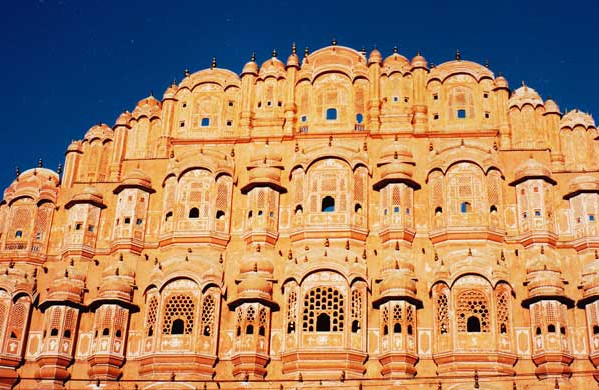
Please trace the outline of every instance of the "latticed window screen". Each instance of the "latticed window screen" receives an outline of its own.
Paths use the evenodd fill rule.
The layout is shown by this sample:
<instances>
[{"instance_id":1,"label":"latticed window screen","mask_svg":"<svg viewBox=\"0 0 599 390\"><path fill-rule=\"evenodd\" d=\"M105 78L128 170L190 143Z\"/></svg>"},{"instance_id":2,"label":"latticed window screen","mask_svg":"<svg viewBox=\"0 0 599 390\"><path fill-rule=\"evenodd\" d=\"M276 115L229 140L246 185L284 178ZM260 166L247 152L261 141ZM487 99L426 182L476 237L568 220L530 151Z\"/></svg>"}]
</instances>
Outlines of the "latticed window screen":
<instances>
[{"instance_id":1,"label":"latticed window screen","mask_svg":"<svg viewBox=\"0 0 599 390\"><path fill-rule=\"evenodd\" d=\"M331 196L334 200L334 212L345 212L347 209L347 187L350 180L350 169L344 162L334 159L327 159L316 163L310 168L309 173L310 193L309 197L310 203L310 212L321 212L321 202L324 197Z\"/></svg>"},{"instance_id":2,"label":"latticed window screen","mask_svg":"<svg viewBox=\"0 0 599 390\"><path fill-rule=\"evenodd\" d=\"M501 180L500 173L494 169L493 171L489 172L487 182L488 180L488 189L487 187L488 195L488 200L490 204L499 207L501 203Z\"/></svg>"},{"instance_id":3,"label":"latticed window screen","mask_svg":"<svg viewBox=\"0 0 599 390\"><path fill-rule=\"evenodd\" d=\"M508 292L504 291L499 291L496 296L497 318L497 324L499 333L509 333L510 325L510 318L509 305L510 301L509 297Z\"/></svg>"},{"instance_id":4,"label":"latticed window screen","mask_svg":"<svg viewBox=\"0 0 599 390\"><path fill-rule=\"evenodd\" d=\"M358 290L353 290L352 293L352 299L351 314L352 320L356 320L361 321L362 315L362 295L360 291Z\"/></svg>"},{"instance_id":5,"label":"latticed window screen","mask_svg":"<svg viewBox=\"0 0 599 390\"><path fill-rule=\"evenodd\" d=\"M409 326L413 327L414 325L414 311L412 306L411 305L407 305L406 310L406 324ZM410 332L411 327L407 330Z\"/></svg>"},{"instance_id":6,"label":"latticed window screen","mask_svg":"<svg viewBox=\"0 0 599 390\"><path fill-rule=\"evenodd\" d=\"M389 310L387 305L386 305L382 307L381 320L382 334L384 335L388 334L388 328L389 314Z\"/></svg>"},{"instance_id":7,"label":"latticed window screen","mask_svg":"<svg viewBox=\"0 0 599 390\"><path fill-rule=\"evenodd\" d=\"M0 336L3 332L3 329L4 321L6 318L6 316L10 302L10 300L6 300L5 302L4 298L0 304Z\"/></svg>"},{"instance_id":8,"label":"latticed window screen","mask_svg":"<svg viewBox=\"0 0 599 390\"><path fill-rule=\"evenodd\" d=\"M397 333L401 332L402 314L402 307L397 304L393 306L393 317L392 321L393 327L394 332Z\"/></svg>"},{"instance_id":9,"label":"latticed window screen","mask_svg":"<svg viewBox=\"0 0 599 390\"><path fill-rule=\"evenodd\" d=\"M443 290L438 291L438 295L436 299L436 316L437 322L439 329L439 334L447 334L449 331L449 319L448 300L447 296Z\"/></svg>"},{"instance_id":10,"label":"latticed window screen","mask_svg":"<svg viewBox=\"0 0 599 390\"><path fill-rule=\"evenodd\" d=\"M314 287L304 296L303 330L309 332L313 332L317 330L317 321L324 318L323 322L329 320L329 330L335 332L344 330L344 298L340 291L333 287Z\"/></svg>"},{"instance_id":11,"label":"latticed window screen","mask_svg":"<svg viewBox=\"0 0 599 390\"><path fill-rule=\"evenodd\" d=\"M212 336L214 333L215 305L215 299L210 295L206 295L202 303L202 332L204 336Z\"/></svg>"},{"instance_id":12,"label":"latticed window screen","mask_svg":"<svg viewBox=\"0 0 599 390\"><path fill-rule=\"evenodd\" d=\"M146 336L152 336L156 325L158 302L157 297L152 297L148 306L146 317L146 323L145 328Z\"/></svg>"},{"instance_id":13,"label":"latticed window screen","mask_svg":"<svg viewBox=\"0 0 599 390\"><path fill-rule=\"evenodd\" d=\"M61 321L61 308L57 307L55 307L53 311L51 316L50 329L60 329Z\"/></svg>"},{"instance_id":14,"label":"latticed window screen","mask_svg":"<svg viewBox=\"0 0 599 390\"><path fill-rule=\"evenodd\" d=\"M20 338L22 332L25 327L27 319L27 311L28 307L24 301L20 300L12 306L10 313L9 323L8 327L9 337L14 338Z\"/></svg>"},{"instance_id":15,"label":"latticed window screen","mask_svg":"<svg viewBox=\"0 0 599 390\"><path fill-rule=\"evenodd\" d=\"M173 334L173 323L179 319L183 321L183 334L191 334L193 333L195 314L195 299L189 295L181 294L175 294L177 295L172 295L167 298L163 318L163 334Z\"/></svg>"},{"instance_id":16,"label":"latticed window screen","mask_svg":"<svg viewBox=\"0 0 599 390\"><path fill-rule=\"evenodd\" d=\"M75 326L75 313L74 309L66 309L65 322L65 328L64 326L65 331L73 331Z\"/></svg>"},{"instance_id":17,"label":"latticed window screen","mask_svg":"<svg viewBox=\"0 0 599 390\"><path fill-rule=\"evenodd\" d=\"M461 293L458 298L457 307L457 316L458 332L467 332L468 328L467 324L470 317L477 317L480 323L480 331L486 333L490 331L490 314L488 300L483 292L476 290L468 290Z\"/></svg>"},{"instance_id":18,"label":"latticed window screen","mask_svg":"<svg viewBox=\"0 0 599 390\"><path fill-rule=\"evenodd\" d=\"M287 302L287 333L291 333L291 332L296 330L295 326L297 318L297 291L293 290L289 292Z\"/></svg>"},{"instance_id":19,"label":"latticed window screen","mask_svg":"<svg viewBox=\"0 0 599 390\"><path fill-rule=\"evenodd\" d=\"M452 89L449 93L449 118L456 118L456 111L462 109L466 110L466 118L475 118L474 101L472 92L473 91L466 87L460 86Z\"/></svg>"}]
</instances>

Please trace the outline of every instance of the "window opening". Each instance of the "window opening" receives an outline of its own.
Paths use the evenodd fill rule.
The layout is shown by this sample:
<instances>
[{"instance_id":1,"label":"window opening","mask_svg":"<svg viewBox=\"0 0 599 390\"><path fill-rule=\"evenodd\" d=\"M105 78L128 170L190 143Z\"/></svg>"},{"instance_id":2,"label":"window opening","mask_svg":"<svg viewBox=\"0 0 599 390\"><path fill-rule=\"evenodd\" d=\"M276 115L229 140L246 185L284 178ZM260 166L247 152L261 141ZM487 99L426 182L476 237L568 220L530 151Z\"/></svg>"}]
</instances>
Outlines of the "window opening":
<instances>
[{"instance_id":1,"label":"window opening","mask_svg":"<svg viewBox=\"0 0 599 390\"><path fill-rule=\"evenodd\" d=\"M335 210L335 200L332 196L327 196L322 199L321 211L324 212L334 212Z\"/></svg>"},{"instance_id":2,"label":"window opening","mask_svg":"<svg viewBox=\"0 0 599 390\"><path fill-rule=\"evenodd\" d=\"M189 212L189 218L199 218L199 209L195 207L193 208L191 208Z\"/></svg>"},{"instance_id":3,"label":"window opening","mask_svg":"<svg viewBox=\"0 0 599 390\"><path fill-rule=\"evenodd\" d=\"M363 114L359 113L356 116L356 121L359 125L360 124L363 122Z\"/></svg>"},{"instance_id":4,"label":"window opening","mask_svg":"<svg viewBox=\"0 0 599 390\"><path fill-rule=\"evenodd\" d=\"M480 333L481 331L481 326L479 318L475 316L470 316L467 320L467 332L474 333Z\"/></svg>"},{"instance_id":5,"label":"window opening","mask_svg":"<svg viewBox=\"0 0 599 390\"><path fill-rule=\"evenodd\" d=\"M246 330L246 334L251 335L254 333L254 329L253 325L249 324L248 326L247 324Z\"/></svg>"},{"instance_id":6,"label":"window opening","mask_svg":"<svg viewBox=\"0 0 599 390\"><path fill-rule=\"evenodd\" d=\"M50 336L58 336L58 330L57 328L53 328L51 331Z\"/></svg>"},{"instance_id":7,"label":"window opening","mask_svg":"<svg viewBox=\"0 0 599 390\"><path fill-rule=\"evenodd\" d=\"M131 219L130 217L126 217L124 220L124 224L130 224L131 220Z\"/></svg>"},{"instance_id":8,"label":"window opening","mask_svg":"<svg viewBox=\"0 0 599 390\"><path fill-rule=\"evenodd\" d=\"M462 109L458 109L460 110L457 110L457 117L458 119L462 119L466 118L466 110Z\"/></svg>"},{"instance_id":9,"label":"window opening","mask_svg":"<svg viewBox=\"0 0 599 390\"><path fill-rule=\"evenodd\" d=\"M490 210L490 212L497 212L497 207L495 205L491 205Z\"/></svg>"},{"instance_id":10,"label":"window opening","mask_svg":"<svg viewBox=\"0 0 599 390\"><path fill-rule=\"evenodd\" d=\"M326 119L329 120L336 120L337 118L337 109L335 108L328 108L326 111Z\"/></svg>"},{"instance_id":11,"label":"window opening","mask_svg":"<svg viewBox=\"0 0 599 390\"><path fill-rule=\"evenodd\" d=\"M354 209L355 213L358 213L362 211L362 206L358 203L356 203Z\"/></svg>"},{"instance_id":12,"label":"window opening","mask_svg":"<svg viewBox=\"0 0 599 390\"><path fill-rule=\"evenodd\" d=\"M548 332L554 333L555 331L556 333L556 328L554 324L549 324L548 327Z\"/></svg>"},{"instance_id":13,"label":"window opening","mask_svg":"<svg viewBox=\"0 0 599 390\"><path fill-rule=\"evenodd\" d=\"M357 333L360 329L360 325L358 320L354 320L352 323L352 333Z\"/></svg>"},{"instance_id":14,"label":"window opening","mask_svg":"<svg viewBox=\"0 0 599 390\"><path fill-rule=\"evenodd\" d=\"M218 210L216 214L216 219L220 219L219 220L224 218L225 214L225 212L221 210Z\"/></svg>"},{"instance_id":15,"label":"window opening","mask_svg":"<svg viewBox=\"0 0 599 390\"><path fill-rule=\"evenodd\" d=\"M330 317L328 314L324 313L320 313L317 317L316 326L316 331L319 332L329 332L330 330Z\"/></svg>"},{"instance_id":16,"label":"window opening","mask_svg":"<svg viewBox=\"0 0 599 390\"><path fill-rule=\"evenodd\" d=\"M470 202L462 202L460 208L461 213L468 213L472 211L472 207Z\"/></svg>"},{"instance_id":17,"label":"window opening","mask_svg":"<svg viewBox=\"0 0 599 390\"><path fill-rule=\"evenodd\" d=\"M208 127L210 124L210 118L206 117L205 117L201 119L201 126L204 127Z\"/></svg>"},{"instance_id":18,"label":"window opening","mask_svg":"<svg viewBox=\"0 0 599 390\"><path fill-rule=\"evenodd\" d=\"M395 323L393 328L393 332L396 333L401 333L402 330L401 325L400 323Z\"/></svg>"},{"instance_id":19,"label":"window opening","mask_svg":"<svg viewBox=\"0 0 599 390\"><path fill-rule=\"evenodd\" d=\"M171 211L170 211L166 213L165 217L165 221L169 221L172 217L173 216L173 212Z\"/></svg>"},{"instance_id":20,"label":"window opening","mask_svg":"<svg viewBox=\"0 0 599 390\"><path fill-rule=\"evenodd\" d=\"M184 333L184 327L185 329L184 322L182 319L177 319L172 322L171 331L171 335L179 335Z\"/></svg>"},{"instance_id":21,"label":"window opening","mask_svg":"<svg viewBox=\"0 0 599 390\"><path fill-rule=\"evenodd\" d=\"M265 336L265 328L264 326L260 326L259 329L259 336Z\"/></svg>"},{"instance_id":22,"label":"window opening","mask_svg":"<svg viewBox=\"0 0 599 390\"><path fill-rule=\"evenodd\" d=\"M64 331L64 338L66 338L70 339L71 335L71 331L67 329L67 330Z\"/></svg>"}]
</instances>

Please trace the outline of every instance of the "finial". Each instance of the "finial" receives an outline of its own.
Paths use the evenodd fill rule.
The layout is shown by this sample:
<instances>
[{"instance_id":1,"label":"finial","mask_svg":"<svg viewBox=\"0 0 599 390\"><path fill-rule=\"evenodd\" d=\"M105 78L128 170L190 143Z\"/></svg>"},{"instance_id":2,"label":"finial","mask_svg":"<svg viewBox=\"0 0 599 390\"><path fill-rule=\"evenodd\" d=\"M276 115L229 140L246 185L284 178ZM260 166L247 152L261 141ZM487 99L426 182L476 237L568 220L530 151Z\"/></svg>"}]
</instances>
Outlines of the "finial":
<instances>
[{"instance_id":1,"label":"finial","mask_svg":"<svg viewBox=\"0 0 599 390\"><path fill-rule=\"evenodd\" d=\"M20 170L19 166L16 166L15 169L16 177L18 178L20 175Z\"/></svg>"},{"instance_id":2,"label":"finial","mask_svg":"<svg viewBox=\"0 0 599 390\"><path fill-rule=\"evenodd\" d=\"M43 167L43 161L40 157L40 159L38 159L38 167L41 168Z\"/></svg>"},{"instance_id":3,"label":"finial","mask_svg":"<svg viewBox=\"0 0 599 390\"><path fill-rule=\"evenodd\" d=\"M505 257L503 249L501 251L500 257L501 261L505 262Z\"/></svg>"},{"instance_id":4,"label":"finial","mask_svg":"<svg viewBox=\"0 0 599 390\"><path fill-rule=\"evenodd\" d=\"M185 77L189 77L190 75L190 73L188 69L185 69L184 74Z\"/></svg>"},{"instance_id":5,"label":"finial","mask_svg":"<svg viewBox=\"0 0 599 390\"><path fill-rule=\"evenodd\" d=\"M434 62L430 62L430 68L433 69L435 68L435 66Z\"/></svg>"},{"instance_id":6,"label":"finial","mask_svg":"<svg viewBox=\"0 0 599 390\"><path fill-rule=\"evenodd\" d=\"M327 257L328 255L326 248L324 252L324 257Z\"/></svg>"},{"instance_id":7,"label":"finial","mask_svg":"<svg viewBox=\"0 0 599 390\"><path fill-rule=\"evenodd\" d=\"M540 252L541 254L545 254L544 246L541 246Z\"/></svg>"},{"instance_id":8,"label":"finial","mask_svg":"<svg viewBox=\"0 0 599 390\"><path fill-rule=\"evenodd\" d=\"M487 59L485 59L484 64L485 67L488 68L490 67L490 61Z\"/></svg>"},{"instance_id":9,"label":"finial","mask_svg":"<svg viewBox=\"0 0 599 390\"><path fill-rule=\"evenodd\" d=\"M597 250L594 251L594 256L596 260L599 259L599 255Z\"/></svg>"},{"instance_id":10,"label":"finial","mask_svg":"<svg viewBox=\"0 0 599 390\"><path fill-rule=\"evenodd\" d=\"M395 243L395 250L398 251L400 250L399 242L397 240Z\"/></svg>"},{"instance_id":11,"label":"finial","mask_svg":"<svg viewBox=\"0 0 599 390\"><path fill-rule=\"evenodd\" d=\"M277 53L276 49L273 49L272 53L272 57L275 58L277 57Z\"/></svg>"},{"instance_id":12,"label":"finial","mask_svg":"<svg viewBox=\"0 0 599 390\"><path fill-rule=\"evenodd\" d=\"M119 276L119 270L118 266L115 270L115 275L118 276Z\"/></svg>"},{"instance_id":13,"label":"finial","mask_svg":"<svg viewBox=\"0 0 599 390\"><path fill-rule=\"evenodd\" d=\"M230 155L232 157L236 156L235 155L234 148L231 148Z\"/></svg>"},{"instance_id":14,"label":"finial","mask_svg":"<svg viewBox=\"0 0 599 390\"><path fill-rule=\"evenodd\" d=\"M59 176L62 172L62 165L63 164L59 163L57 169L57 173Z\"/></svg>"},{"instance_id":15,"label":"finial","mask_svg":"<svg viewBox=\"0 0 599 390\"><path fill-rule=\"evenodd\" d=\"M255 62L256 59L255 52L252 52L251 55L250 61L253 62Z\"/></svg>"},{"instance_id":16,"label":"finial","mask_svg":"<svg viewBox=\"0 0 599 390\"><path fill-rule=\"evenodd\" d=\"M367 151L368 150L367 143L368 142L364 141L363 146L363 151Z\"/></svg>"},{"instance_id":17,"label":"finial","mask_svg":"<svg viewBox=\"0 0 599 390\"><path fill-rule=\"evenodd\" d=\"M122 262L123 262L124 258L123 260L123 256L122 252L119 256L119 261Z\"/></svg>"},{"instance_id":18,"label":"finial","mask_svg":"<svg viewBox=\"0 0 599 390\"><path fill-rule=\"evenodd\" d=\"M149 92L149 96L151 97L155 97L154 96L152 88Z\"/></svg>"},{"instance_id":19,"label":"finial","mask_svg":"<svg viewBox=\"0 0 599 390\"><path fill-rule=\"evenodd\" d=\"M455 59L456 61L460 61L461 59L461 54L459 48L457 51L456 49Z\"/></svg>"},{"instance_id":20,"label":"finial","mask_svg":"<svg viewBox=\"0 0 599 390\"><path fill-rule=\"evenodd\" d=\"M328 248L330 245L329 239L327 237L324 242L324 246Z\"/></svg>"},{"instance_id":21,"label":"finial","mask_svg":"<svg viewBox=\"0 0 599 390\"><path fill-rule=\"evenodd\" d=\"M350 249L350 243L348 239L345 244L345 249L348 250Z\"/></svg>"},{"instance_id":22,"label":"finial","mask_svg":"<svg viewBox=\"0 0 599 390\"><path fill-rule=\"evenodd\" d=\"M479 384L479 380L478 371L479 370L475 369L474 376L474 387L475 389L479 389L480 388Z\"/></svg>"},{"instance_id":23,"label":"finial","mask_svg":"<svg viewBox=\"0 0 599 390\"><path fill-rule=\"evenodd\" d=\"M224 262L223 255L224 254L220 253L219 258L219 264L222 264Z\"/></svg>"},{"instance_id":24,"label":"finial","mask_svg":"<svg viewBox=\"0 0 599 390\"><path fill-rule=\"evenodd\" d=\"M330 146L328 147L332 146L332 142L333 138L332 136L333 135L329 136L328 146Z\"/></svg>"},{"instance_id":25,"label":"finial","mask_svg":"<svg viewBox=\"0 0 599 390\"><path fill-rule=\"evenodd\" d=\"M439 260L439 257L437 252L435 250L434 256L434 260L435 262Z\"/></svg>"},{"instance_id":26,"label":"finial","mask_svg":"<svg viewBox=\"0 0 599 390\"><path fill-rule=\"evenodd\" d=\"M526 87L526 85L523 79L521 82L522 87Z\"/></svg>"},{"instance_id":27,"label":"finial","mask_svg":"<svg viewBox=\"0 0 599 390\"><path fill-rule=\"evenodd\" d=\"M292 47L291 51L292 55L296 55L297 50L296 45L296 43L294 42L292 43Z\"/></svg>"},{"instance_id":28,"label":"finial","mask_svg":"<svg viewBox=\"0 0 599 390\"><path fill-rule=\"evenodd\" d=\"M366 249L364 249L362 255L362 259L366 260L367 258L367 254Z\"/></svg>"},{"instance_id":29,"label":"finial","mask_svg":"<svg viewBox=\"0 0 599 390\"><path fill-rule=\"evenodd\" d=\"M287 260L291 260L293 258L293 254L291 249L289 249L287 258L289 259Z\"/></svg>"},{"instance_id":30,"label":"finial","mask_svg":"<svg viewBox=\"0 0 599 390\"><path fill-rule=\"evenodd\" d=\"M212 58L211 69L212 69L216 68L217 64L216 63L216 58L214 57Z\"/></svg>"},{"instance_id":31,"label":"finial","mask_svg":"<svg viewBox=\"0 0 599 390\"><path fill-rule=\"evenodd\" d=\"M555 390L559 390L560 388L558 378L555 378Z\"/></svg>"},{"instance_id":32,"label":"finial","mask_svg":"<svg viewBox=\"0 0 599 390\"><path fill-rule=\"evenodd\" d=\"M70 277L69 276L68 269L65 269L64 276L66 278Z\"/></svg>"},{"instance_id":33,"label":"finial","mask_svg":"<svg viewBox=\"0 0 599 390\"><path fill-rule=\"evenodd\" d=\"M396 46L394 46L393 51L394 54L397 54L398 52L398 47Z\"/></svg>"},{"instance_id":34,"label":"finial","mask_svg":"<svg viewBox=\"0 0 599 390\"><path fill-rule=\"evenodd\" d=\"M259 243L256 247L256 252L259 253L261 252L261 247Z\"/></svg>"},{"instance_id":35,"label":"finial","mask_svg":"<svg viewBox=\"0 0 599 390\"><path fill-rule=\"evenodd\" d=\"M304 57L308 57L308 56L310 53L309 47L305 47L304 53Z\"/></svg>"},{"instance_id":36,"label":"finial","mask_svg":"<svg viewBox=\"0 0 599 390\"><path fill-rule=\"evenodd\" d=\"M363 45L361 49L360 48L360 53L364 55L365 57L367 53L367 52L365 47Z\"/></svg>"},{"instance_id":37,"label":"finial","mask_svg":"<svg viewBox=\"0 0 599 390\"><path fill-rule=\"evenodd\" d=\"M299 145L297 141L296 142L294 147L294 151L297 152L299 151Z\"/></svg>"},{"instance_id":38,"label":"finial","mask_svg":"<svg viewBox=\"0 0 599 390\"><path fill-rule=\"evenodd\" d=\"M398 152L396 151L394 151L394 159L398 159Z\"/></svg>"},{"instance_id":39,"label":"finial","mask_svg":"<svg viewBox=\"0 0 599 390\"><path fill-rule=\"evenodd\" d=\"M185 257L185 262L189 262L189 258L187 254Z\"/></svg>"},{"instance_id":40,"label":"finial","mask_svg":"<svg viewBox=\"0 0 599 390\"><path fill-rule=\"evenodd\" d=\"M468 256L472 256L472 252L471 248L468 248Z\"/></svg>"},{"instance_id":41,"label":"finial","mask_svg":"<svg viewBox=\"0 0 599 390\"><path fill-rule=\"evenodd\" d=\"M417 52L416 56L421 56L421 51L419 50L417 50Z\"/></svg>"},{"instance_id":42,"label":"finial","mask_svg":"<svg viewBox=\"0 0 599 390\"><path fill-rule=\"evenodd\" d=\"M257 262L254 262L253 268L253 272L258 272Z\"/></svg>"},{"instance_id":43,"label":"finial","mask_svg":"<svg viewBox=\"0 0 599 390\"><path fill-rule=\"evenodd\" d=\"M334 46L338 45L337 44L337 42L336 38L333 38L331 44Z\"/></svg>"}]
</instances>

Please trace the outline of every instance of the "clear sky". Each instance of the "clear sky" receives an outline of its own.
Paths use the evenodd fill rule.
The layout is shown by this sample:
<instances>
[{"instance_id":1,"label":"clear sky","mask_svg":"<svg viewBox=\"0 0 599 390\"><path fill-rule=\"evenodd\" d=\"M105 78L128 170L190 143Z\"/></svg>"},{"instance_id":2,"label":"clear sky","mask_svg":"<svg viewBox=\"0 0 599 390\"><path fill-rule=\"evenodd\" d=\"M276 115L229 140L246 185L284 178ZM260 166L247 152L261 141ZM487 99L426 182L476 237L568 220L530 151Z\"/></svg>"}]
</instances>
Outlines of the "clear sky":
<instances>
[{"instance_id":1,"label":"clear sky","mask_svg":"<svg viewBox=\"0 0 599 390\"><path fill-rule=\"evenodd\" d=\"M38 158L43 158L45 166L54 169L64 161L64 151L72 139L81 139L90 127L100 121L111 125L124 109L132 110L137 102L152 90L159 99L172 79L180 80L186 67L192 72L209 67L214 55L219 66L239 73L254 50L259 63L269 58L275 48L283 62L288 57L292 41L296 42L301 53L306 45L314 50L327 45L336 37L339 45L371 49L375 44L385 57L397 45L401 54L411 59L419 49L429 62L437 64L453 59L458 47L464 59L483 63L487 58L494 73L503 73L514 90L524 81L544 98L551 96L562 110L576 108L599 115L598 37L599 29L597 21L599 6L592 1L442 1L303 1L253 1L193 0L189 1L61 0L0 0L0 84L5 92L0 95L1 118L0 123L0 188L6 188L14 178L15 165L23 170L36 166Z\"/></svg>"}]
</instances>

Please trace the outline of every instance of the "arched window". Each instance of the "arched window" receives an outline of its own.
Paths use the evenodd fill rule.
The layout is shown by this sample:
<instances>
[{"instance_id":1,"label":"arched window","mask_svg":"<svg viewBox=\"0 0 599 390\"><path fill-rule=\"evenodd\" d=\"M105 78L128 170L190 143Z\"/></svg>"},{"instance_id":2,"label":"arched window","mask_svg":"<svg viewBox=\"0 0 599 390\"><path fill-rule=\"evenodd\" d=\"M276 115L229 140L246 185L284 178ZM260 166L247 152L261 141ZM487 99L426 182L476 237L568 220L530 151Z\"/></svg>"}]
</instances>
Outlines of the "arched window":
<instances>
[{"instance_id":1,"label":"arched window","mask_svg":"<svg viewBox=\"0 0 599 390\"><path fill-rule=\"evenodd\" d=\"M593 328L593 334L597 335L598 333L599 335L599 325L594 325Z\"/></svg>"},{"instance_id":2,"label":"arched window","mask_svg":"<svg viewBox=\"0 0 599 390\"><path fill-rule=\"evenodd\" d=\"M352 333L357 333L360 329L360 324L358 320L354 320L353 322L352 320Z\"/></svg>"},{"instance_id":3,"label":"arched window","mask_svg":"<svg viewBox=\"0 0 599 390\"><path fill-rule=\"evenodd\" d=\"M548 327L548 332L553 333L555 333L556 332L556 328L554 324L549 324Z\"/></svg>"},{"instance_id":4,"label":"arched window","mask_svg":"<svg viewBox=\"0 0 599 390\"><path fill-rule=\"evenodd\" d=\"M248 326L247 324L246 330L246 334L248 335L252 335L254 333L254 329L253 325L249 324Z\"/></svg>"},{"instance_id":5,"label":"arched window","mask_svg":"<svg viewBox=\"0 0 599 390\"><path fill-rule=\"evenodd\" d=\"M481 324L479 318L475 316L469 316L467 320L467 332L481 333Z\"/></svg>"},{"instance_id":6,"label":"arched window","mask_svg":"<svg viewBox=\"0 0 599 390\"><path fill-rule=\"evenodd\" d=\"M23 234L21 230L17 230L15 234L15 238L21 238Z\"/></svg>"},{"instance_id":7,"label":"arched window","mask_svg":"<svg viewBox=\"0 0 599 390\"><path fill-rule=\"evenodd\" d=\"M265 336L265 328L264 326L260 326L259 329L259 336Z\"/></svg>"},{"instance_id":8,"label":"arched window","mask_svg":"<svg viewBox=\"0 0 599 390\"><path fill-rule=\"evenodd\" d=\"M326 331L339 332L344 330L344 318L345 314L344 307L344 300L343 296L339 290L333 287L315 287L306 293L304 300L303 331L312 332L322 332Z\"/></svg>"},{"instance_id":9,"label":"arched window","mask_svg":"<svg viewBox=\"0 0 599 390\"><path fill-rule=\"evenodd\" d=\"M491 213L496 212L497 212L497 207L495 205L491 205L490 207L490 211Z\"/></svg>"},{"instance_id":10,"label":"arched window","mask_svg":"<svg viewBox=\"0 0 599 390\"><path fill-rule=\"evenodd\" d=\"M218 210L216 213L216 219L223 219L225 215L225 212L221 210Z\"/></svg>"},{"instance_id":11,"label":"arched window","mask_svg":"<svg viewBox=\"0 0 599 390\"><path fill-rule=\"evenodd\" d=\"M251 209L248 213L248 219L252 219L253 215L253 211Z\"/></svg>"},{"instance_id":12,"label":"arched window","mask_svg":"<svg viewBox=\"0 0 599 390\"><path fill-rule=\"evenodd\" d=\"M408 325L407 330L408 335L412 335L413 333L413 329L412 325Z\"/></svg>"},{"instance_id":13,"label":"arched window","mask_svg":"<svg viewBox=\"0 0 599 390\"><path fill-rule=\"evenodd\" d=\"M297 214L301 214L303 213L303 209L302 205L297 205L295 208L295 212L296 216Z\"/></svg>"},{"instance_id":14,"label":"arched window","mask_svg":"<svg viewBox=\"0 0 599 390\"><path fill-rule=\"evenodd\" d=\"M115 332L115 337L117 338L121 338L122 334L121 330L120 329Z\"/></svg>"},{"instance_id":15,"label":"arched window","mask_svg":"<svg viewBox=\"0 0 599 390\"><path fill-rule=\"evenodd\" d=\"M362 210L362 206L358 203L356 203L354 209L355 213L360 213Z\"/></svg>"},{"instance_id":16,"label":"arched window","mask_svg":"<svg viewBox=\"0 0 599 390\"><path fill-rule=\"evenodd\" d=\"M58 330L57 328L53 328L52 330L51 328L50 336L58 336Z\"/></svg>"},{"instance_id":17,"label":"arched window","mask_svg":"<svg viewBox=\"0 0 599 390\"><path fill-rule=\"evenodd\" d=\"M322 204L321 211L324 212L334 212L335 210L335 200L333 197L329 196L325 196L322 200Z\"/></svg>"},{"instance_id":18,"label":"arched window","mask_svg":"<svg viewBox=\"0 0 599 390\"><path fill-rule=\"evenodd\" d=\"M337 109L335 108L328 108L326 111L326 119L329 120L337 120Z\"/></svg>"},{"instance_id":19,"label":"arched window","mask_svg":"<svg viewBox=\"0 0 599 390\"><path fill-rule=\"evenodd\" d=\"M68 329L64 331L64 338L70 339L71 335L71 330Z\"/></svg>"},{"instance_id":20,"label":"arched window","mask_svg":"<svg viewBox=\"0 0 599 390\"><path fill-rule=\"evenodd\" d=\"M383 335L388 335L388 330L389 332L388 326L386 323L383 327Z\"/></svg>"},{"instance_id":21,"label":"arched window","mask_svg":"<svg viewBox=\"0 0 599 390\"><path fill-rule=\"evenodd\" d=\"M363 121L363 114L359 113L357 114L356 115L356 123L361 124Z\"/></svg>"},{"instance_id":22,"label":"arched window","mask_svg":"<svg viewBox=\"0 0 599 390\"><path fill-rule=\"evenodd\" d=\"M536 330L535 334L537 335L541 335L542 332L540 327L537 327Z\"/></svg>"},{"instance_id":23,"label":"arched window","mask_svg":"<svg viewBox=\"0 0 599 390\"><path fill-rule=\"evenodd\" d=\"M172 325L170 334L173 335L179 335L184 333L184 327L185 329L184 322L182 319L176 319L176 320L172 322Z\"/></svg>"},{"instance_id":24,"label":"arched window","mask_svg":"<svg viewBox=\"0 0 599 390\"><path fill-rule=\"evenodd\" d=\"M439 215L442 214L443 210L442 207L439 206L435 208L435 215Z\"/></svg>"},{"instance_id":25,"label":"arched window","mask_svg":"<svg viewBox=\"0 0 599 390\"><path fill-rule=\"evenodd\" d=\"M109 336L109 328L104 328L102 334L104 336Z\"/></svg>"},{"instance_id":26,"label":"arched window","mask_svg":"<svg viewBox=\"0 0 599 390\"><path fill-rule=\"evenodd\" d=\"M189 214L189 218L194 218L192 219L199 218L199 209L195 207L194 207L190 209Z\"/></svg>"},{"instance_id":27,"label":"arched window","mask_svg":"<svg viewBox=\"0 0 599 390\"><path fill-rule=\"evenodd\" d=\"M396 333L401 333L402 330L401 325L400 323L395 323L393 328L393 332Z\"/></svg>"},{"instance_id":28,"label":"arched window","mask_svg":"<svg viewBox=\"0 0 599 390\"><path fill-rule=\"evenodd\" d=\"M466 118L466 110L464 109L461 109L457 110L457 117L458 119L462 119Z\"/></svg>"},{"instance_id":29,"label":"arched window","mask_svg":"<svg viewBox=\"0 0 599 390\"><path fill-rule=\"evenodd\" d=\"M316 331L319 332L329 332L331 328L331 324L330 317L327 313L321 313L317 315L316 327Z\"/></svg>"},{"instance_id":30,"label":"arched window","mask_svg":"<svg viewBox=\"0 0 599 390\"><path fill-rule=\"evenodd\" d=\"M472 211L472 207L470 202L462 202L460 206L460 209L461 213L468 213Z\"/></svg>"}]
</instances>

